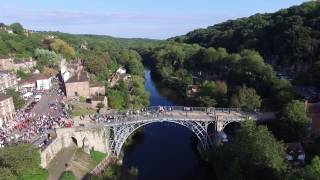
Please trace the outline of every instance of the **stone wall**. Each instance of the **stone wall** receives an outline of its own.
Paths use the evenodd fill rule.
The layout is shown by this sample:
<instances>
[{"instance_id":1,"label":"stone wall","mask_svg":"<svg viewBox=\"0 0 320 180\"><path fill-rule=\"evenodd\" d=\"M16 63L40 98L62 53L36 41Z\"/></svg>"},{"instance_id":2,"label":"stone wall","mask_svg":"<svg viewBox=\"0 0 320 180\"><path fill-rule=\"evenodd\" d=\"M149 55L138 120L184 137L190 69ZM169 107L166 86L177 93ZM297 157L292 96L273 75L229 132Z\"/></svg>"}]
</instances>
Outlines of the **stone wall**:
<instances>
[{"instance_id":1,"label":"stone wall","mask_svg":"<svg viewBox=\"0 0 320 180\"><path fill-rule=\"evenodd\" d=\"M47 167L47 166L59 151L60 151L64 148L69 146L73 143L74 143L79 147L77 148L82 148L86 153L90 153L90 150L93 149L104 153L108 152L108 131L107 129L103 127L99 128L86 128L77 127L75 128L69 128L57 129L57 131L56 129L57 137L46 149L41 152L41 165L43 168Z\"/></svg>"}]
</instances>

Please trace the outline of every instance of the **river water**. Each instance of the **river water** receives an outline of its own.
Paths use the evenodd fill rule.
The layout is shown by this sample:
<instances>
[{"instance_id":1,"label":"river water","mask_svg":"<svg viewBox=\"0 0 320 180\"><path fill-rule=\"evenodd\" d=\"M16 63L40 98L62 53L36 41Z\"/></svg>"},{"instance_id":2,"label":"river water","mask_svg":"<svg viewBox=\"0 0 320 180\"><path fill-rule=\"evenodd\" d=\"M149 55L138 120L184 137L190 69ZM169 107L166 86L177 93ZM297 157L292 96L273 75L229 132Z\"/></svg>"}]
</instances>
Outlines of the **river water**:
<instances>
[{"instance_id":1,"label":"river water","mask_svg":"<svg viewBox=\"0 0 320 180\"><path fill-rule=\"evenodd\" d=\"M202 161L196 148L197 144L196 139L190 130L182 126L171 123L154 123L144 127L144 134L142 140L136 143L134 147L124 152L123 163L125 169L133 166L139 169L139 180L205 180L209 179L212 180L216 179L212 173L211 168ZM156 84L151 77L150 70L145 69L145 89L151 94L151 106L168 106L175 105L174 94L167 89Z\"/></svg>"}]
</instances>

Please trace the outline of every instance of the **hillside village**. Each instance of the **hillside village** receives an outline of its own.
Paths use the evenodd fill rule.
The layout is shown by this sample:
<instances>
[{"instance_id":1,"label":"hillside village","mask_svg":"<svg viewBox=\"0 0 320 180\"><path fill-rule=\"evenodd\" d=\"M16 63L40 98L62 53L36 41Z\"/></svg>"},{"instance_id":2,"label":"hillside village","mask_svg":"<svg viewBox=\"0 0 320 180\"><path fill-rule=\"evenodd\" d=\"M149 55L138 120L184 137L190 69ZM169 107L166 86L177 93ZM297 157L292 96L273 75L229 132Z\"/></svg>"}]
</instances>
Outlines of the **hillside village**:
<instances>
[{"instance_id":1,"label":"hillside village","mask_svg":"<svg viewBox=\"0 0 320 180\"><path fill-rule=\"evenodd\" d=\"M55 62L50 65L50 58L45 60L49 62L41 62L37 56L18 57L14 54L0 54L0 120L0 147L14 143L23 142L35 143L41 148L47 147L49 141L48 136L44 136L45 131L48 135L54 133L54 128L61 127L72 127L74 123L72 117L89 118L88 114L93 116L97 111L109 109L108 105L107 88L111 89L116 87L120 81L129 83L131 75L127 74L127 70L121 65L111 73L110 78L107 78L102 81L97 79L94 74L88 72L83 59L69 56L66 58L61 55L56 55L53 51L45 50L39 50L45 57L46 55L53 57ZM6 33L12 36L18 36L20 31L25 36L33 32L25 30L15 31L14 28L0 24L0 33ZM44 44L53 42L57 39L64 44L65 48L73 52L73 48L68 45L54 35L44 35L41 40ZM84 41L79 48L84 50L88 50L88 44Z\"/></svg>"},{"instance_id":2,"label":"hillside village","mask_svg":"<svg viewBox=\"0 0 320 180\"><path fill-rule=\"evenodd\" d=\"M57 179L63 173L73 173L79 179L94 176L99 179L116 179L127 173L138 177L138 170L134 168L127 171L126 166L136 163L135 158L122 160L123 155L137 156L142 163L150 163L159 169L160 174L172 174L171 170L178 171L180 167L172 166L171 161L184 162L178 165L183 167L185 161L199 172L203 164L209 173L222 179L295 179L318 180L320 176L320 97L319 89L320 65L320 32L319 28L320 2L311 1L272 13L258 14L245 18L231 20L166 40L127 39L98 35L79 35L57 32L47 32L26 30L19 22L8 25L0 23L0 174L19 179L26 174L31 177L35 174L51 179ZM17 148L32 149L36 152L34 157L40 152L41 163L35 162L37 170L25 166L23 171L17 168L23 160L8 156L14 163L7 165L6 152L24 154L22 150L11 150ZM162 129L157 126L162 123L179 124L190 129L191 133L183 135L176 126ZM166 146L175 148L170 156L164 151ZM156 162L160 160L170 160L157 167ZM149 166L142 167L143 173L149 172ZM202 164L192 164L195 157ZM153 123L155 126L141 127ZM151 149L151 155L145 151ZM184 140L189 148L185 148ZM158 136L150 137L154 133Z\"/></svg>"}]
</instances>

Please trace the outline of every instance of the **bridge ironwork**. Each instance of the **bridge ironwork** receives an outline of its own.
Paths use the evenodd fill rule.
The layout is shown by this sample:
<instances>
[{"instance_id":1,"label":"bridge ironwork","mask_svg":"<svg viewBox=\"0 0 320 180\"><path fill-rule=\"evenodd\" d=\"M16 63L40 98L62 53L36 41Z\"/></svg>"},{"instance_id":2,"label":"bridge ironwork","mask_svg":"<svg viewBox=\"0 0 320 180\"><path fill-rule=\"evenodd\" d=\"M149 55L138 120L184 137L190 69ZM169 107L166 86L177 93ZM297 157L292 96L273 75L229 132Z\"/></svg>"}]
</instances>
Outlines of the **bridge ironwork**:
<instances>
[{"instance_id":1,"label":"bridge ironwork","mask_svg":"<svg viewBox=\"0 0 320 180\"><path fill-rule=\"evenodd\" d=\"M257 111L246 111L235 108L218 108L196 107L168 106L157 106L155 107L148 107L138 111L130 111L122 112L118 111L101 116L97 118L99 122L103 122L104 126L108 127L110 131L109 136L109 153L116 156L120 155L122 147L128 137L136 130L145 125L158 122L167 122L179 124L191 130L196 135L200 142L202 149L206 150L214 143L208 132L208 128L210 124L214 124L215 131L222 131L226 125L232 122L240 122L247 119L258 120Z\"/></svg>"}]
</instances>

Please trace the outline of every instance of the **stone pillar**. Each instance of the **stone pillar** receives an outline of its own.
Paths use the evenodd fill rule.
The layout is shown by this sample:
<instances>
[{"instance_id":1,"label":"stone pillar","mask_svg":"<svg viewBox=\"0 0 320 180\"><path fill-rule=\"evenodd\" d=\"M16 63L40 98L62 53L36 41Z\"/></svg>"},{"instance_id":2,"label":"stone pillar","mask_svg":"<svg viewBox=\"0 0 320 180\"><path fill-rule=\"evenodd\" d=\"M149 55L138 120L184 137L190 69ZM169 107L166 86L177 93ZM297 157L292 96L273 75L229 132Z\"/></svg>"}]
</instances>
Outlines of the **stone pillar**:
<instances>
[{"instance_id":1,"label":"stone pillar","mask_svg":"<svg viewBox=\"0 0 320 180\"><path fill-rule=\"evenodd\" d=\"M224 127L224 123L226 122L223 121L223 117L221 116L216 116L216 131L219 132L223 131Z\"/></svg>"}]
</instances>

